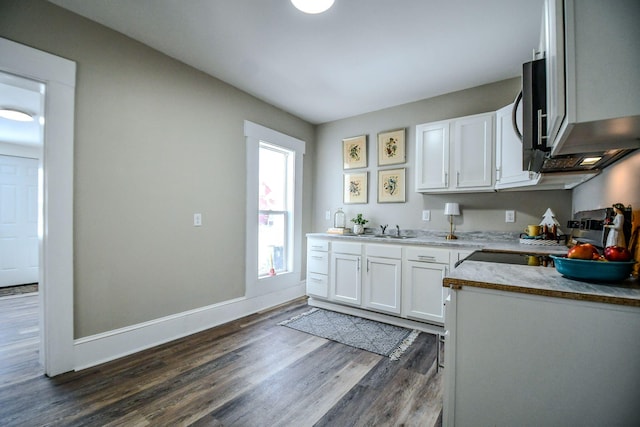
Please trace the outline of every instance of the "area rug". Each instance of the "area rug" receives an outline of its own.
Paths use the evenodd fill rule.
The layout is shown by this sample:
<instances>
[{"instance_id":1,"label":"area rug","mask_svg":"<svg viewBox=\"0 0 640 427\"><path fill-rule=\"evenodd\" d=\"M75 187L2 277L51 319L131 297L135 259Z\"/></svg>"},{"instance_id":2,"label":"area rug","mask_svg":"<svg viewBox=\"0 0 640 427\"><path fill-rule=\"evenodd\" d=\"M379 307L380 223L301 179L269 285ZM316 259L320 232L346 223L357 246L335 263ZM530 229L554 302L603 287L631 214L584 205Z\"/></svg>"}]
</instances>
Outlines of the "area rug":
<instances>
[{"instance_id":1,"label":"area rug","mask_svg":"<svg viewBox=\"0 0 640 427\"><path fill-rule=\"evenodd\" d=\"M421 332L358 317L316 308L278 324L294 329L388 357L393 360L398 360Z\"/></svg>"}]
</instances>

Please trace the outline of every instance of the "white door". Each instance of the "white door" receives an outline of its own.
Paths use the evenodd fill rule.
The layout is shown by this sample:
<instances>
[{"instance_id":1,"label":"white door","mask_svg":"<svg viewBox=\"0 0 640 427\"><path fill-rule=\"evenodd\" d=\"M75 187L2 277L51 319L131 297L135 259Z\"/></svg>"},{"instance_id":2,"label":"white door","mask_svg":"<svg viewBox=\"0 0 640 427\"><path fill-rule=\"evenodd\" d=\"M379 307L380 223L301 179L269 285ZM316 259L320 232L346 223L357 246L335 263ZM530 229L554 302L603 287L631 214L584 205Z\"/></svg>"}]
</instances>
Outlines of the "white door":
<instances>
[{"instance_id":1,"label":"white door","mask_svg":"<svg viewBox=\"0 0 640 427\"><path fill-rule=\"evenodd\" d=\"M450 177L456 188L472 188L493 187L493 113L488 114L476 115L455 120L453 134L454 163L455 175Z\"/></svg>"},{"instance_id":2,"label":"white door","mask_svg":"<svg viewBox=\"0 0 640 427\"><path fill-rule=\"evenodd\" d=\"M38 237L37 233L38 211L38 160L11 156L0 156L0 287L34 283L38 282L39 267L38 260Z\"/></svg>"},{"instance_id":3,"label":"white door","mask_svg":"<svg viewBox=\"0 0 640 427\"><path fill-rule=\"evenodd\" d=\"M364 305L370 308L394 314L400 314L401 282L401 259L396 259L373 257L367 257L367 276L365 288L365 298Z\"/></svg>"},{"instance_id":4,"label":"white door","mask_svg":"<svg viewBox=\"0 0 640 427\"><path fill-rule=\"evenodd\" d=\"M449 185L449 121L443 121L443 122L429 123L416 126L416 174L415 181L416 191L439 189L447 189Z\"/></svg>"},{"instance_id":5,"label":"white door","mask_svg":"<svg viewBox=\"0 0 640 427\"><path fill-rule=\"evenodd\" d=\"M446 265L441 264L412 261L405 261L405 273L403 276L403 296L402 313L403 317L412 318L440 323L444 323L444 297L446 289L442 285L442 281L446 273Z\"/></svg>"},{"instance_id":6,"label":"white door","mask_svg":"<svg viewBox=\"0 0 640 427\"><path fill-rule=\"evenodd\" d=\"M332 255L330 272L331 270L331 299L340 302L356 305L361 305L361 267L360 269L361 257L358 255L337 253Z\"/></svg>"}]
</instances>

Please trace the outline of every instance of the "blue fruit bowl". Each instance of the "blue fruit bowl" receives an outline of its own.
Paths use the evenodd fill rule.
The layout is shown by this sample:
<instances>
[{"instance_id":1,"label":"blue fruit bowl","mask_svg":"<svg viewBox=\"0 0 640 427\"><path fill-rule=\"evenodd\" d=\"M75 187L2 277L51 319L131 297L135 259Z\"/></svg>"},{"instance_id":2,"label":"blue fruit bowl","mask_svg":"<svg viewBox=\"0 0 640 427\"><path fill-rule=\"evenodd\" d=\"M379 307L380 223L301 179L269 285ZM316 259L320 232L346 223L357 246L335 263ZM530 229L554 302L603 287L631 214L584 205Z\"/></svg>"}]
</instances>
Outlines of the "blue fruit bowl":
<instances>
[{"instance_id":1,"label":"blue fruit bowl","mask_svg":"<svg viewBox=\"0 0 640 427\"><path fill-rule=\"evenodd\" d=\"M605 281L609 282L616 281L621 281L629 277L635 263L634 260L624 262L602 261L575 259L568 258L564 256L557 256L551 255L550 257L554 260L554 264L557 271L567 278L589 281Z\"/></svg>"}]
</instances>

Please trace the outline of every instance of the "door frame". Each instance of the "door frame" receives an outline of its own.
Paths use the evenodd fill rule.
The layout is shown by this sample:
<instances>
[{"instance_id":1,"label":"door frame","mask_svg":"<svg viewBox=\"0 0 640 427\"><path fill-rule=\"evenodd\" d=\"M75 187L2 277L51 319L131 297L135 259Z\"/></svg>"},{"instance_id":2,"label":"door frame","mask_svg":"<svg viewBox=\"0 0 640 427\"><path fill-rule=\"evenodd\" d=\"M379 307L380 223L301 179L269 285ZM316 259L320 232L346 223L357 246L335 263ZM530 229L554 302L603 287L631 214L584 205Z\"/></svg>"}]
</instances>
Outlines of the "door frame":
<instances>
[{"instance_id":1,"label":"door frame","mask_svg":"<svg viewBox=\"0 0 640 427\"><path fill-rule=\"evenodd\" d=\"M75 80L76 66L74 62L0 37L0 70L12 74L42 82L46 85L45 94L45 118L43 152L39 167L40 199L39 225L40 277L39 283L40 303L41 362L47 376L53 376L73 370L75 366L73 326L74 322L73 308L73 176Z\"/></svg>"}]
</instances>

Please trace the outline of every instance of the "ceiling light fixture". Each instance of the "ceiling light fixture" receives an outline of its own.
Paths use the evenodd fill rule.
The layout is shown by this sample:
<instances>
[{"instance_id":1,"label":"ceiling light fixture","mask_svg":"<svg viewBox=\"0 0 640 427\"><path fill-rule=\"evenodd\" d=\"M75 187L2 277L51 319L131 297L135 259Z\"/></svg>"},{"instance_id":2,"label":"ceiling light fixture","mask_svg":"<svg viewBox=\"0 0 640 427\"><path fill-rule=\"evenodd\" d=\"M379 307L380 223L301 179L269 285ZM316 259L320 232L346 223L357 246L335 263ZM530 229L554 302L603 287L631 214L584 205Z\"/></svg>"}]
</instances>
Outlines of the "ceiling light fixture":
<instances>
[{"instance_id":1,"label":"ceiling light fixture","mask_svg":"<svg viewBox=\"0 0 640 427\"><path fill-rule=\"evenodd\" d=\"M34 120L34 115L24 111L9 107L2 107L0 110L0 117L10 120L22 122L29 122Z\"/></svg>"},{"instance_id":2,"label":"ceiling light fixture","mask_svg":"<svg viewBox=\"0 0 640 427\"><path fill-rule=\"evenodd\" d=\"M291 0L291 2L296 8L305 13L312 14L316 14L324 12L330 8L333 4L335 0Z\"/></svg>"}]
</instances>

